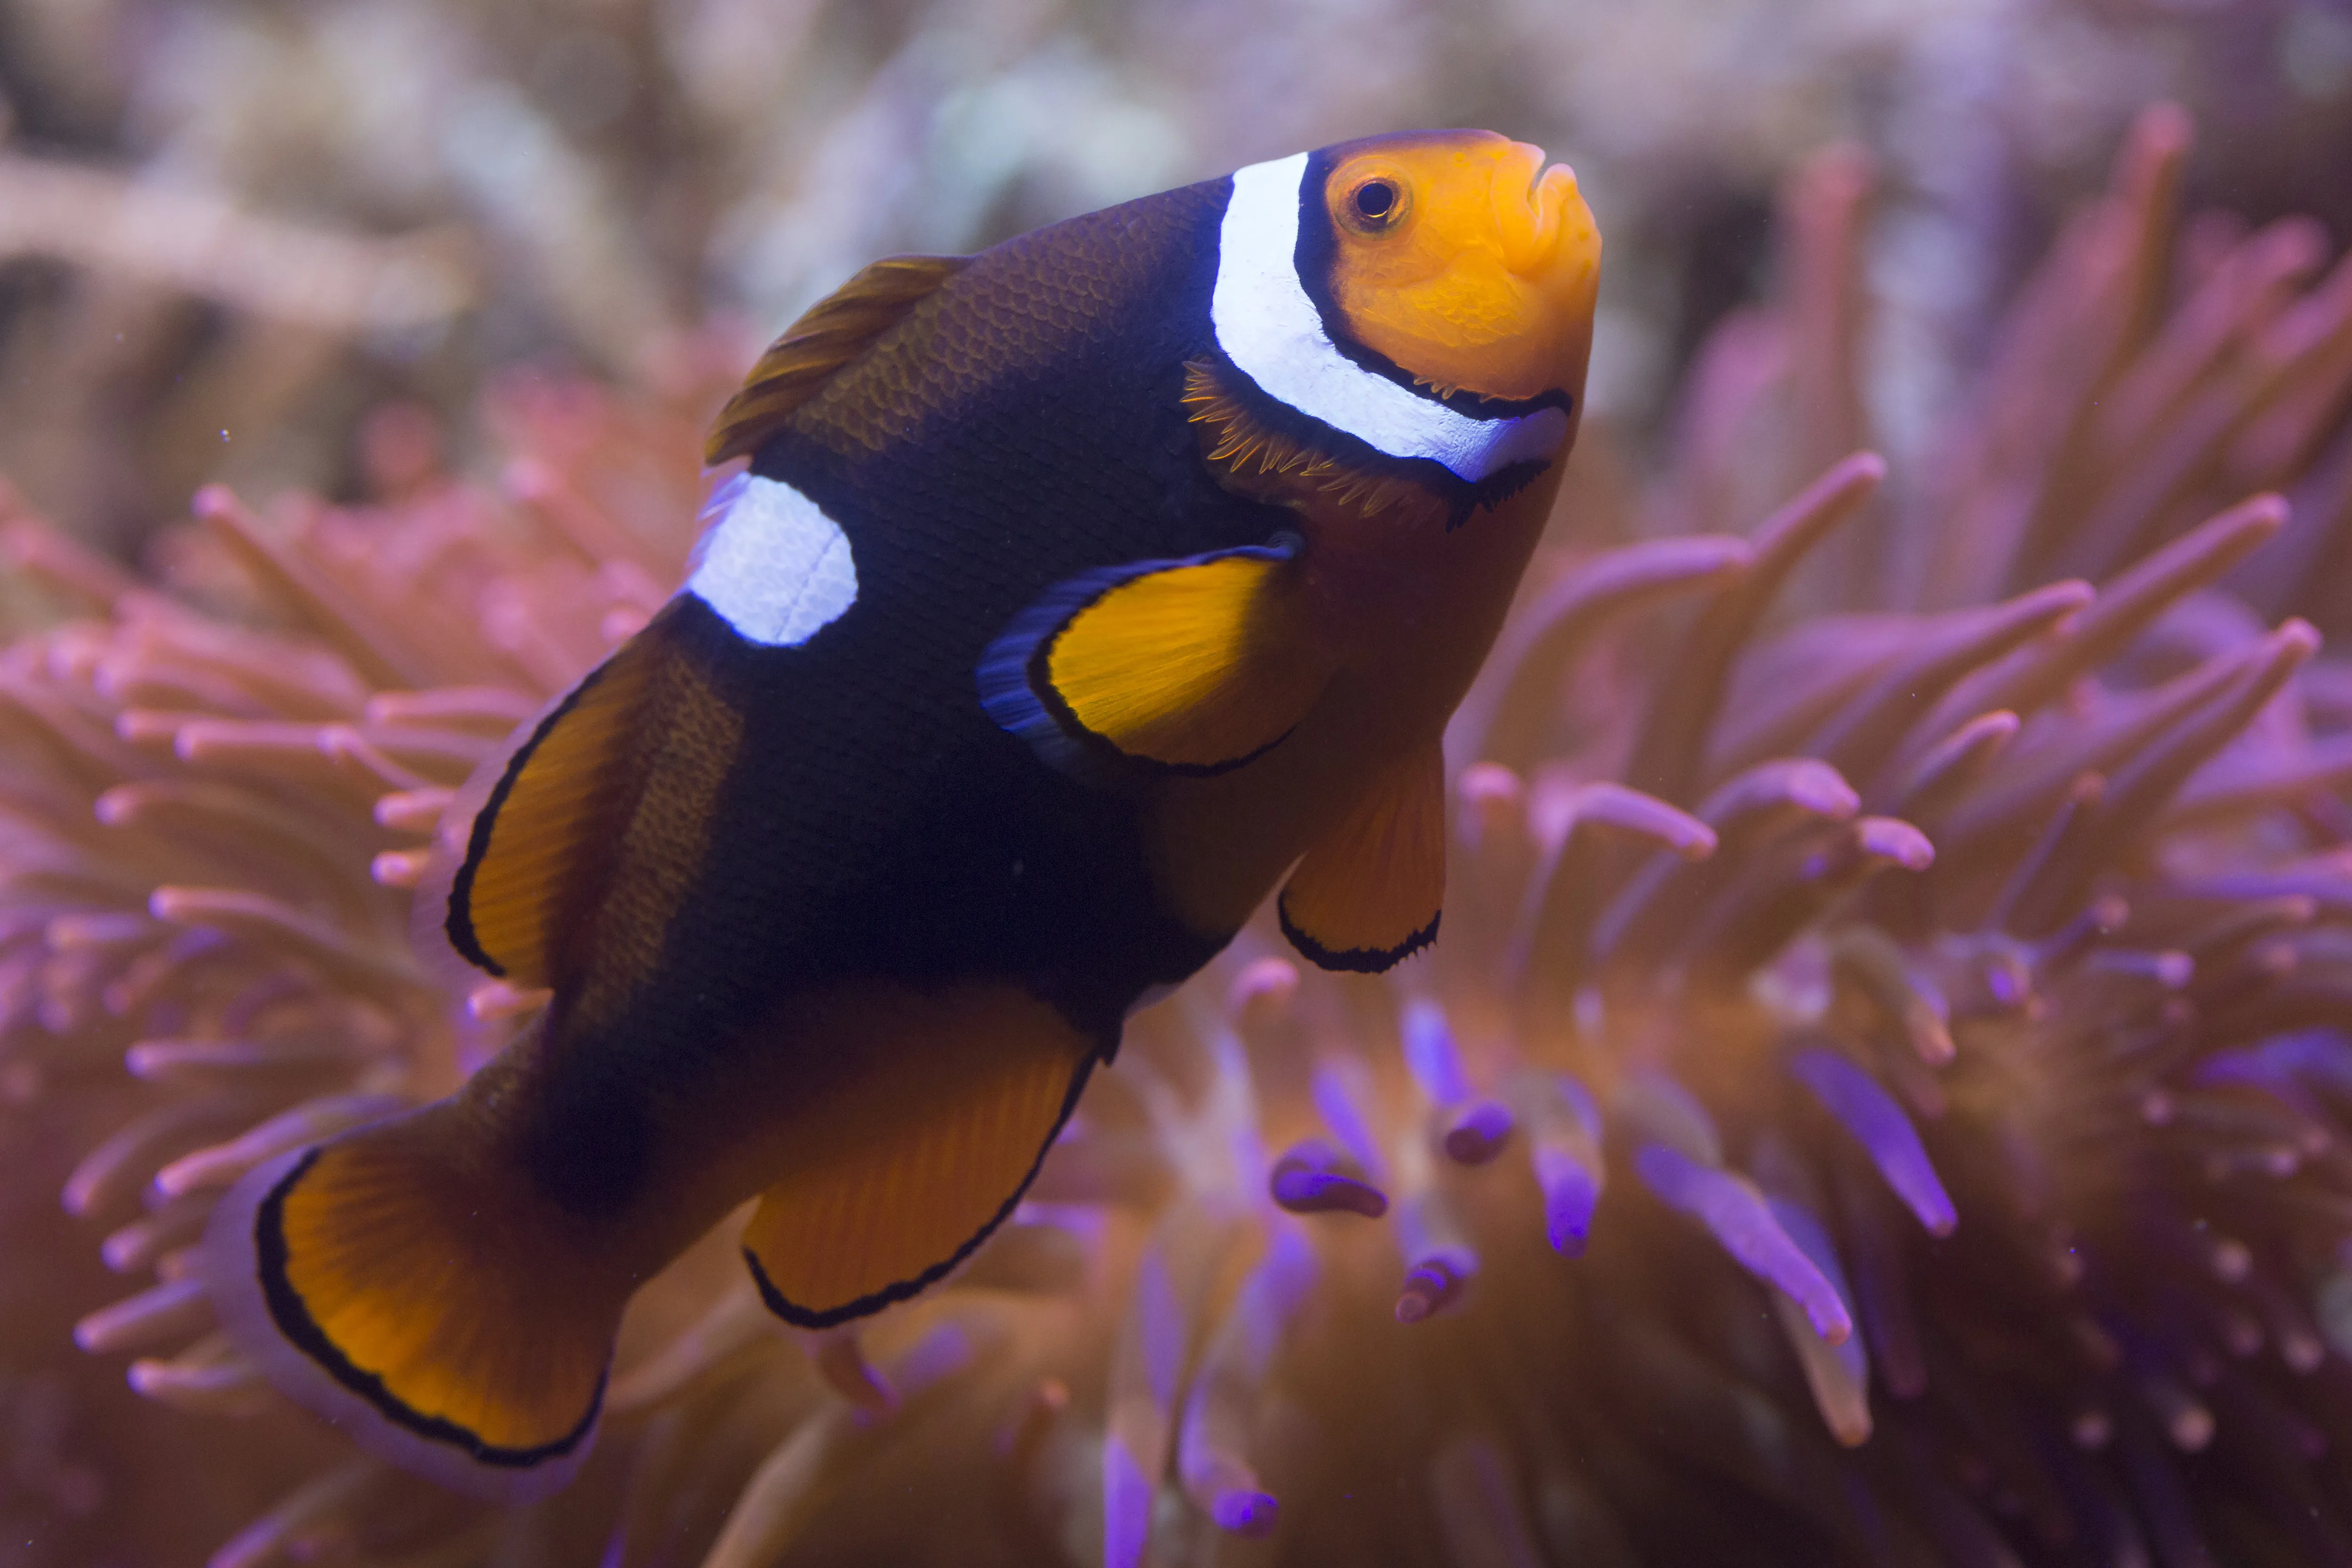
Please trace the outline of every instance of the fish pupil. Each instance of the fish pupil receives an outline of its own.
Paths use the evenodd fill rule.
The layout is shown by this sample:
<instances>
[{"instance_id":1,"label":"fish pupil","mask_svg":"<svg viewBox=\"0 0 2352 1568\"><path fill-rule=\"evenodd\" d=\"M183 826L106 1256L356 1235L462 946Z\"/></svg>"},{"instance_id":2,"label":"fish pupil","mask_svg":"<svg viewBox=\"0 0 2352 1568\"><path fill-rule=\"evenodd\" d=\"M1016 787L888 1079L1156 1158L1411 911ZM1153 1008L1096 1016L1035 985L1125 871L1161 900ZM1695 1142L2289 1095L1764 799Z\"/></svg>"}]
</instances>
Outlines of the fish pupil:
<instances>
[{"instance_id":1,"label":"fish pupil","mask_svg":"<svg viewBox=\"0 0 2352 1568\"><path fill-rule=\"evenodd\" d=\"M1355 192L1353 200L1358 213L1366 219L1377 221L1388 216L1396 205L1397 195L1395 187L1388 181L1375 180L1366 183Z\"/></svg>"}]
</instances>

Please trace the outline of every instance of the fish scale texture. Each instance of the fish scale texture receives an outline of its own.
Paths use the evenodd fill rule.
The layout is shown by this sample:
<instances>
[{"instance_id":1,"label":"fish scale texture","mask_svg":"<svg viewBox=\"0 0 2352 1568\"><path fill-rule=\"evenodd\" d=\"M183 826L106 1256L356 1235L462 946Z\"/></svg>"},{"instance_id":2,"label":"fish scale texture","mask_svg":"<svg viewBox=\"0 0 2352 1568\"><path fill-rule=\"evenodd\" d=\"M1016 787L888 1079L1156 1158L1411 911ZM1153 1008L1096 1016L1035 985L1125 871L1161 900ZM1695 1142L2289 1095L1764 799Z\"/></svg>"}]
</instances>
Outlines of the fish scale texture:
<instances>
[{"instance_id":1,"label":"fish scale texture","mask_svg":"<svg viewBox=\"0 0 2352 1568\"><path fill-rule=\"evenodd\" d=\"M1150 893L1130 805L1052 773L980 710L975 671L988 644L1054 583L1108 563L1185 554L1270 533L1275 518L1216 487L1181 402L1182 363L1206 342L1222 183L1154 197L1007 242L958 270L788 417L757 455L752 471L794 487L840 526L854 553L860 592L854 606L800 649L740 649L690 629L687 637L748 720L742 757L712 827L730 853L685 901L668 943L706 976L693 997L647 996L614 1039L695 1034L714 1040L798 975L854 971L931 982L961 974L1020 975L1067 1002L1090 1030L1113 1031L1123 994L1197 963L1200 938L1168 931Z\"/></svg>"},{"instance_id":2,"label":"fish scale texture","mask_svg":"<svg viewBox=\"0 0 2352 1568\"><path fill-rule=\"evenodd\" d=\"M1073 368L1133 375L1144 366L1116 363L1113 351L1133 338L1139 307L1160 302L1172 246L1192 243L1221 207L1220 182L1191 187L1074 219L1008 241L975 258L799 411L790 422L796 433L845 456L920 445L991 394L1054 373L1066 376ZM1115 458L1109 449L1089 457Z\"/></svg>"},{"instance_id":3,"label":"fish scale texture","mask_svg":"<svg viewBox=\"0 0 2352 1568\"><path fill-rule=\"evenodd\" d=\"M1087 216L1007 242L974 258L793 416L760 468L807 487L850 526L863 569L870 538L904 551L906 571L945 595L913 594L929 605L962 605L973 615L932 614L901 627L929 664L965 684L981 645L1051 581L1105 560L1146 558L1214 547L1251 536L1229 498L1210 481L1180 403L1181 362L1208 342L1207 298L1224 183L1215 181Z\"/></svg>"},{"instance_id":4,"label":"fish scale texture","mask_svg":"<svg viewBox=\"0 0 2352 1568\"><path fill-rule=\"evenodd\" d=\"M1216 945L1161 910L1147 864L1136 802L1050 770L981 709L976 675L984 649L1054 584L1109 563L1184 555L1267 537L1287 516L1224 491L1211 474L1181 400L1184 364L1213 342L1208 316L1223 182L1167 194L1009 241L954 271L789 416L755 456L752 473L793 488L839 529L855 559L856 600L801 646L768 648L743 639L690 594L642 635L674 691L629 743L656 746L688 718L676 691L706 691L740 736L689 809L635 781L614 813L613 855L647 850L657 863L598 893L589 931L616 984L556 1008L540 1050L561 1068L536 1100L522 1142L538 1179L581 1213L622 1215L670 1150L709 1131L676 1110L737 1084L793 1084L837 1069L838 1043L779 1029L787 998L845 976L918 988L1004 981L1057 1007L1080 1036L1107 1052L1133 995L1191 972ZM724 855L672 857L656 826L679 817Z\"/></svg>"}]
</instances>

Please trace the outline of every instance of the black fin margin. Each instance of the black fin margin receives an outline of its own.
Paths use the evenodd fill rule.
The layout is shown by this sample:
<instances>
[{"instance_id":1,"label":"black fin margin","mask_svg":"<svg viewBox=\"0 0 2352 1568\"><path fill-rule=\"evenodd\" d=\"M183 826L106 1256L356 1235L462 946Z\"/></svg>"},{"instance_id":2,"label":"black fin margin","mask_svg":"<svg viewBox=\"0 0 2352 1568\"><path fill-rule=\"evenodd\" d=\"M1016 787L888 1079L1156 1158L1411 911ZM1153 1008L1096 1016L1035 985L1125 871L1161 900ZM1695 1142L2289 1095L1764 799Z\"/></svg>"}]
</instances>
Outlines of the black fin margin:
<instances>
[{"instance_id":1,"label":"black fin margin","mask_svg":"<svg viewBox=\"0 0 2352 1568\"><path fill-rule=\"evenodd\" d=\"M762 1303L785 1323L809 1331L837 1327L916 1296L953 1271L990 1239L1019 1205L1067 1122L1098 1061L1108 1061L1116 1048L1116 1039L1110 1048L1083 1058L1074 1074L1062 1108L1026 1173L993 1215L950 1256L911 1279L895 1282L838 1308L815 1311L795 1305L775 1287L751 1248L740 1249Z\"/></svg>"},{"instance_id":2,"label":"black fin margin","mask_svg":"<svg viewBox=\"0 0 2352 1568\"><path fill-rule=\"evenodd\" d=\"M1160 763L1130 755L1086 726L1055 691L1045 668L1056 637L1079 614L1116 588L1153 574L1237 556L1281 562L1297 559L1304 547L1300 536L1284 530L1267 543L1216 550L1188 557L1148 560L1082 573L1055 584L1013 617L983 651L974 671L982 709L1000 728L1028 743L1046 763L1086 783L1108 789L1136 785L1158 775L1213 776L1246 764L1280 744L1289 731L1243 756L1212 764Z\"/></svg>"},{"instance_id":3,"label":"black fin margin","mask_svg":"<svg viewBox=\"0 0 2352 1568\"><path fill-rule=\"evenodd\" d=\"M355 1365L321 1331L287 1277L290 1255L283 1235L283 1207L289 1194L322 1154L324 1146L310 1150L264 1197L256 1211L254 1238L257 1267L264 1300L274 1322L286 1339L347 1390L363 1399L387 1419L422 1437L459 1449L480 1464L507 1469L529 1469L569 1455L589 1437L599 1419L610 1376L609 1365L601 1376L583 1418L570 1433L548 1444L520 1449L488 1444L468 1429L448 1420L419 1412L393 1394L380 1377Z\"/></svg>"},{"instance_id":4,"label":"black fin margin","mask_svg":"<svg viewBox=\"0 0 2352 1568\"><path fill-rule=\"evenodd\" d=\"M1403 942L1390 949L1350 949L1338 952L1326 947L1291 921L1284 898L1276 896L1276 917L1281 931L1297 952L1324 971L1371 974L1381 973L1434 943L1444 911L1434 912L1427 924L1409 935Z\"/></svg>"},{"instance_id":5,"label":"black fin margin","mask_svg":"<svg viewBox=\"0 0 2352 1568\"><path fill-rule=\"evenodd\" d=\"M589 671L538 723L529 739L516 751L469 827L466 856L455 873L447 900L444 929L452 948L468 963L496 977L506 977L508 970L481 946L471 918L470 904L476 877L489 850L497 819L537 750L604 675L610 659Z\"/></svg>"}]
</instances>

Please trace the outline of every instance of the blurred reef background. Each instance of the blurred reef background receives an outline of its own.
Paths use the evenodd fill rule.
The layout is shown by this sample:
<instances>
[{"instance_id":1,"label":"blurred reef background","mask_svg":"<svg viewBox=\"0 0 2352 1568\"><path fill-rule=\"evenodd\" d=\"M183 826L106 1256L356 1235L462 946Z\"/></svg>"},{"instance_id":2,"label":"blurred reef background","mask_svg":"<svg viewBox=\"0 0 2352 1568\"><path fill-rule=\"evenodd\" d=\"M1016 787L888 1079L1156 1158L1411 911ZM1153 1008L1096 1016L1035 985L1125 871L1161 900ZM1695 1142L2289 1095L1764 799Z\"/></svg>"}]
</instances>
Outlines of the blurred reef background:
<instances>
[{"instance_id":1,"label":"blurred reef background","mask_svg":"<svg viewBox=\"0 0 2352 1568\"><path fill-rule=\"evenodd\" d=\"M0 1568L402 1564L1339 1562L2058 1565L2352 1562L2352 0L0 0ZM1460 724L1448 942L1397 989L1297 973L1260 931L1136 1030L1020 1222L954 1283L859 1336L786 1342L716 1235L640 1298L592 1476L535 1510L487 1511L387 1472L283 1405L217 1336L186 1260L218 1192L268 1153L443 1091L514 1023L514 996L446 994L410 955L407 898L452 787L667 595L693 531L698 429L769 336L872 257L974 247L1068 215L1357 133L1454 122L1494 127L1573 163L1609 241L1588 424L1530 592ZM1343 1122L1396 1217L1283 1197ZM1515 1149L1431 1141L1475 1086L1518 1112Z\"/></svg>"},{"instance_id":2,"label":"blurred reef background","mask_svg":"<svg viewBox=\"0 0 2352 1568\"><path fill-rule=\"evenodd\" d=\"M131 553L205 481L354 499L371 485L363 421L390 399L419 405L461 433L482 381L516 363L564 365L656 388L711 383L858 264L889 251L962 251L1080 211L1343 137L1422 124L1486 124L1571 160L1610 238L1592 405L1646 453L1683 363L1718 317L1765 292L1777 188L1799 157L1842 140L1867 150L1879 173L1866 265L1879 301L1864 381L1872 422L1897 468L1981 350L1990 316L2068 206L2093 189L2130 112L2158 98L2182 102L2204 130L2188 173L2188 203L2253 222L2308 211L2341 237L2352 216L2352 10L2336 0L4 0L0 38L0 468L42 511L109 551Z\"/></svg>"}]
</instances>

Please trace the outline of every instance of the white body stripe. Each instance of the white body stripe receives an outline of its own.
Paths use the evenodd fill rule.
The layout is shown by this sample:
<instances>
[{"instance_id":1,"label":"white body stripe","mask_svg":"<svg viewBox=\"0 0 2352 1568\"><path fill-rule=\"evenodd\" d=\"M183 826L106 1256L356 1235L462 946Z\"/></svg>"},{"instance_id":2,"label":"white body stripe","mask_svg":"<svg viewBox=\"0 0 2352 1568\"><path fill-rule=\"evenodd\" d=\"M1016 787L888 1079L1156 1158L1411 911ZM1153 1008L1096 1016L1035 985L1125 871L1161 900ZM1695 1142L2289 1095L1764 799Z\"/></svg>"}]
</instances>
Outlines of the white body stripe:
<instances>
[{"instance_id":1,"label":"white body stripe","mask_svg":"<svg viewBox=\"0 0 2352 1568\"><path fill-rule=\"evenodd\" d=\"M751 642L771 646L798 646L852 607L859 587L850 544L841 528L802 491L781 482L748 474L737 476L714 493L703 515L716 518L698 544L686 585Z\"/></svg>"},{"instance_id":2,"label":"white body stripe","mask_svg":"<svg viewBox=\"0 0 2352 1568\"><path fill-rule=\"evenodd\" d=\"M1516 461L1549 459L1567 433L1568 415L1555 407L1506 419L1477 420L1359 366L1339 353L1297 274L1295 258L1307 153L1238 170L1221 230L1219 264L1212 301L1213 324L1221 348L1263 391L1296 409L1391 456L1433 459L1466 481L1475 482Z\"/></svg>"}]
</instances>

